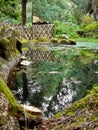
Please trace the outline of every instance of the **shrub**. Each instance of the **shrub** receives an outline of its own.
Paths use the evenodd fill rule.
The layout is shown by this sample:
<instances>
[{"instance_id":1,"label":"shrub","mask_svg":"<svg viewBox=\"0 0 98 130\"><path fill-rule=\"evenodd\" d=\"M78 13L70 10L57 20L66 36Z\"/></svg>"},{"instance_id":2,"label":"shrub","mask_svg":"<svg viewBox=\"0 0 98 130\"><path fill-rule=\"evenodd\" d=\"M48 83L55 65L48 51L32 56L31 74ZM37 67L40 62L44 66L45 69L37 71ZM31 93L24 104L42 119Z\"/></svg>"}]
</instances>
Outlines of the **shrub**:
<instances>
[{"instance_id":1,"label":"shrub","mask_svg":"<svg viewBox=\"0 0 98 130\"><path fill-rule=\"evenodd\" d=\"M93 18L92 18L89 16L84 16L81 21L81 25L84 26L85 26L93 22Z\"/></svg>"},{"instance_id":2,"label":"shrub","mask_svg":"<svg viewBox=\"0 0 98 130\"><path fill-rule=\"evenodd\" d=\"M75 24L70 22L62 23L57 21L55 22L54 22L56 30L56 37L61 37L63 33L64 34L67 34L67 36L73 38L77 38L78 36L77 32L76 32L78 28L78 25Z\"/></svg>"},{"instance_id":3,"label":"shrub","mask_svg":"<svg viewBox=\"0 0 98 130\"><path fill-rule=\"evenodd\" d=\"M85 25L84 31L88 32L92 31L91 32L98 30L98 23L97 22L93 22L91 23L86 26Z\"/></svg>"}]
</instances>

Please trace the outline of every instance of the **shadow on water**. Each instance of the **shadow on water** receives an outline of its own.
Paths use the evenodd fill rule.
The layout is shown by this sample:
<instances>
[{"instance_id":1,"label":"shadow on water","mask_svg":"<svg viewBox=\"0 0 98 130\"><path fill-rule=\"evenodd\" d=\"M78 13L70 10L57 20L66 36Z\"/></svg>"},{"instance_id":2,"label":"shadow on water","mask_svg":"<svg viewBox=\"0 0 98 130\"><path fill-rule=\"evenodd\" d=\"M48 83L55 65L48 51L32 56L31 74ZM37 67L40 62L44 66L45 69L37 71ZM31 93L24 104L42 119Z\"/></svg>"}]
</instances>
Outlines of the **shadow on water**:
<instances>
[{"instance_id":1,"label":"shadow on water","mask_svg":"<svg viewBox=\"0 0 98 130\"><path fill-rule=\"evenodd\" d=\"M29 50L26 56L27 60L31 62L31 64L27 66L26 65L25 72L22 70L17 71L16 76L17 80L16 84L17 92L17 97L20 102L25 101L27 100L28 104L39 108L42 109L45 116L46 117L50 118L51 117L56 113L62 110L70 105L75 101L80 99L86 95L86 91L90 89L91 89L94 84L98 84L98 50L96 49L89 49L85 48L85 49L70 47L63 47L59 49L59 47L54 47L50 49L49 46L47 49L52 51L54 59L50 60L45 60L45 57L47 57L46 53L40 53L40 55L38 51L39 57L38 59L34 61L34 53L33 55L34 50L38 50L38 46L37 48L29 49ZM41 51L46 51L46 48L43 47ZM36 57L36 52L35 55Z\"/></svg>"}]
</instances>

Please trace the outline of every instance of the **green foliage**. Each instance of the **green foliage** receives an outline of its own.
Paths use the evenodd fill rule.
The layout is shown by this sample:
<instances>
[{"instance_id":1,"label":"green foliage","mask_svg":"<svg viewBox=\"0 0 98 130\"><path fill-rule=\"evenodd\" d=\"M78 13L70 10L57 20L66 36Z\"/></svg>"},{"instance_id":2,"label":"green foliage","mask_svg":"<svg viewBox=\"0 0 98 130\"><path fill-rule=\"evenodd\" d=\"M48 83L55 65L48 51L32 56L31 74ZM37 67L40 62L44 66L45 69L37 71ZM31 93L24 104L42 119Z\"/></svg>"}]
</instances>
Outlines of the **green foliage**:
<instances>
[{"instance_id":1,"label":"green foliage","mask_svg":"<svg viewBox=\"0 0 98 130\"><path fill-rule=\"evenodd\" d=\"M62 23L58 21L55 21L54 24L55 24L56 32L56 37L60 37L59 38L63 35L61 34L65 34L69 37L74 38L79 37L76 31L77 31L79 27L77 27L79 26L73 23L65 22L67 23Z\"/></svg>"},{"instance_id":2,"label":"green foliage","mask_svg":"<svg viewBox=\"0 0 98 130\"><path fill-rule=\"evenodd\" d=\"M98 31L98 23L97 22L93 22L91 23L86 26L85 25L84 31L88 32L92 32L93 33L95 31ZM98 32L96 32L96 33L97 33Z\"/></svg>"},{"instance_id":3,"label":"green foliage","mask_svg":"<svg viewBox=\"0 0 98 130\"><path fill-rule=\"evenodd\" d=\"M84 26L85 26L92 23L94 21L92 17L88 16L84 16L83 18L82 16L81 25Z\"/></svg>"},{"instance_id":4,"label":"green foliage","mask_svg":"<svg viewBox=\"0 0 98 130\"><path fill-rule=\"evenodd\" d=\"M97 38L98 36L97 37L98 29L98 22L96 21L94 21L88 24L85 24L85 26L80 26L80 28L81 28L83 32L82 36L86 37L90 37Z\"/></svg>"},{"instance_id":5,"label":"green foliage","mask_svg":"<svg viewBox=\"0 0 98 130\"><path fill-rule=\"evenodd\" d=\"M1 22L5 20L6 20L11 23L14 22L20 18L20 12L18 4L19 4L19 1L15 0L16 1L10 0L6 0L8 1L4 0L0 2L0 5L3 5L1 6L0 7L0 20Z\"/></svg>"},{"instance_id":6,"label":"green foliage","mask_svg":"<svg viewBox=\"0 0 98 130\"><path fill-rule=\"evenodd\" d=\"M72 11L74 8L74 6L72 2L61 0L60 1L58 0L53 1L45 0L33 0L33 15L35 15L39 16L42 20L47 21L53 22L55 20L61 21L65 21L65 20L67 21L72 20ZM72 9L71 7L72 5L73 7ZM71 8L71 10L69 9Z\"/></svg>"}]
</instances>

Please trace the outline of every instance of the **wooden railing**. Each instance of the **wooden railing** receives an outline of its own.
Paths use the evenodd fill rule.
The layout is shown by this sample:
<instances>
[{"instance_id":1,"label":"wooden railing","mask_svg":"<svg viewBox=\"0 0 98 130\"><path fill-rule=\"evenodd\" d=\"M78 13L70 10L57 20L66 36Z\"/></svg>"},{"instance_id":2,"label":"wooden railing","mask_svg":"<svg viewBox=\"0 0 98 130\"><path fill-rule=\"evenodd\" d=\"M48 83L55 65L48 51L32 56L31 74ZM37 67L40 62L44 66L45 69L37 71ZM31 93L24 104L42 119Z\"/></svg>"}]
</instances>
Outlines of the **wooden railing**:
<instances>
[{"instance_id":1,"label":"wooden railing","mask_svg":"<svg viewBox=\"0 0 98 130\"><path fill-rule=\"evenodd\" d=\"M34 24L31 26L30 27L26 26L25 26L14 24L1 23L0 25L0 29L1 28L5 26L12 27L18 31L19 31L21 37L23 37L29 40L41 38L39 37L45 37L49 39L53 37L55 34L55 29L54 24Z\"/></svg>"}]
</instances>

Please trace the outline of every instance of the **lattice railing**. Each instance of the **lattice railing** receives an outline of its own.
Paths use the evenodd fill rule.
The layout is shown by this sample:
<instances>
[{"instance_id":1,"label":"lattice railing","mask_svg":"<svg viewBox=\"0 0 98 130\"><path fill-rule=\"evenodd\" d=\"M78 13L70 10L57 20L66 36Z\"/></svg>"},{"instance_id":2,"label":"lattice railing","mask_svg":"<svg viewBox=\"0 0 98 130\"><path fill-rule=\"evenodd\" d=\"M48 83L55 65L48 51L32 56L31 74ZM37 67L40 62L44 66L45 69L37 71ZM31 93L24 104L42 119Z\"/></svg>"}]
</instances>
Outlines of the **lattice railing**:
<instances>
[{"instance_id":1,"label":"lattice railing","mask_svg":"<svg viewBox=\"0 0 98 130\"><path fill-rule=\"evenodd\" d=\"M41 62L39 61L47 62L55 60L54 59L54 54L52 50L43 50L36 48L38 49L32 49L31 52L31 57L33 62Z\"/></svg>"},{"instance_id":2,"label":"lattice railing","mask_svg":"<svg viewBox=\"0 0 98 130\"><path fill-rule=\"evenodd\" d=\"M33 24L33 29L32 27L33 32L32 30L33 36L34 40L36 38L43 37L50 38L54 36L55 34L55 29L53 24Z\"/></svg>"},{"instance_id":3,"label":"lattice railing","mask_svg":"<svg viewBox=\"0 0 98 130\"><path fill-rule=\"evenodd\" d=\"M41 38L39 37L45 37L49 39L50 38L54 36L55 34L55 29L53 24L33 24L33 26L31 27L24 26L20 25L12 24L12 25L5 23L7 24L4 23L2 24L0 24L0 28L2 28L4 26L12 27L18 31L19 31L21 37L23 37L29 40Z\"/></svg>"}]
</instances>

